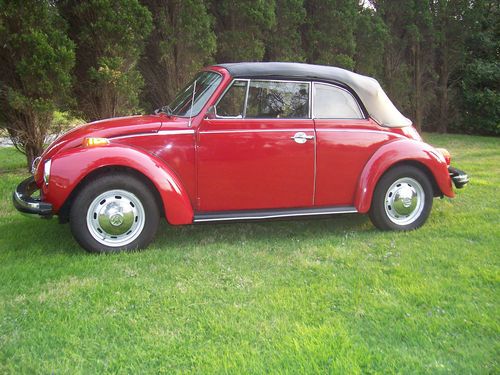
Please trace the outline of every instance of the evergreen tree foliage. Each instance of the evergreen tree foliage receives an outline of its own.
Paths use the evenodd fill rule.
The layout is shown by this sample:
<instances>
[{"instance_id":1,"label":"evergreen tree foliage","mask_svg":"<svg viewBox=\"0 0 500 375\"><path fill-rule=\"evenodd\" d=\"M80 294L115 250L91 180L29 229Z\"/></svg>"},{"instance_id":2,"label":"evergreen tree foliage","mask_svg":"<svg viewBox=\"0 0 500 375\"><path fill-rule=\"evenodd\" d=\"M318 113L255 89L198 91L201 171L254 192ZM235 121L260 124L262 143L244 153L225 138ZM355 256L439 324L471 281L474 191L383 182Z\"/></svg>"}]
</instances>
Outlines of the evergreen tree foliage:
<instances>
[{"instance_id":1,"label":"evergreen tree foliage","mask_svg":"<svg viewBox=\"0 0 500 375\"><path fill-rule=\"evenodd\" d=\"M433 25L431 12L427 2L420 0L410 0L402 2L397 0L379 0L374 3L389 31L389 37L384 49L384 66L383 81L391 98L393 98L398 106L413 119L414 125L421 131L425 116L429 113L430 105L433 99L434 72L433 67L434 63L433 46Z\"/></svg>"},{"instance_id":2,"label":"evergreen tree foliage","mask_svg":"<svg viewBox=\"0 0 500 375\"><path fill-rule=\"evenodd\" d=\"M81 2L77 0L61 0L58 4L61 13L70 26L69 35L76 45L76 58L74 94L77 102L77 108L80 115L87 120L92 120L130 114L139 111L139 99L140 91L143 85L143 79L137 67L140 56L144 49L145 41L152 28L152 17L148 9L140 4L137 0L90 0Z\"/></svg>"},{"instance_id":3,"label":"evergreen tree foliage","mask_svg":"<svg viewBox=\"0 0 500 375\"><path fill-rule=\"evenodd\" d=\"M0 127L6 129L17 148L26 154L28 168L33 159L42 153L45 141L55 110L67 104L68 96L72 81L71 70L74 64L74 46L66 33L66 25L50 1L24 0L13 1L0 0Z\"/></svg>"},{"instance_id":4,"label":"evergreen tree foliage","mask_svg":"<svg viewBox=\"0 0 500 375\"><path fill-rule=\"evenodd\" d=\"M466 62L463 69L463 76L459 85L460 97L459 103L463 116L462 121L454 124L453 129L469 133L476 133L500 135L500 5L498 1L479 0L475 2L474 6L470 9L471 29L466 38Z\"/></svg>"},{"instance_id":5,"label":"evergreen tree foliage","mask_svg":"<svg viewBox=\"0 0 500 375\"><path fill-rule=\"evenodd\" d=\"M312 63L336 66L353 70L355 68L354 57L356 46L355 36L356 24L356 16L358 12L358 2L354 0L305 0L305 6L307 14L307 19L304 30L304 43L307 56L307 61Z\"/></svg>"},{"instance_id":6,"label":"evergreen tree foliage","mask_svg":"<svg viewBox=\"0 0 500 375\"><path fill-rule=\"evenodd\" d=\"M305 23L306 15L304 4L304 0L276 0L276 5L275 16L276 22L268 38L266 45L266 49L265 60L270 61L284 61L301 62L305 60L305 55L302 46L302 40L301 29Z\"/></svg>"},{"instance_id":7,"label":"evergreen tree foliage","mask_svg":"<svg viewBox=\"0 0 500 375\"><path fill-rule=\"evenodd\" d=\"M371 76L379 79L383 79L384 65L384 49L390 38L389 30L378 12L371 8L360 6L356 24L355 35L356 45L356 49L354 58L355 62L355 71L365 75Z\"/></svg>"},{"instance_id":8,"label":"evergreen tree foliage","mask_svg":"<svg viewBox=\"0 0 500 375\"><path fill-rule=\"evenodd\" d=\"M87 120L126 115L168 104L179 89L201 67L214 63L245 61L294 61L339 66L377 78L398 108L421 130L445 132L449 130L477 134L500 134L500 6L498 0L160 0L0 0L0 127L7 129L16 146L25 151L29 162L41 153L55 110L66 109L70 103L80 116Z\"/></svg>"},{"instance_id":9,"label":"evergreen tree foliage","mask_svg":"<svg viewBox=\"0 0 500 375\"><path fill-rule=\"evenodd\" d=\"M215 30L217 38L217 45L216 62L261 61L264 59L265 47L269 33L276 23L275 12L275 4L274 0L212 0L210 6L211 12L215 19Z\"/></svg>"},{"instance_id":10,"label":"evergreen tree foliage","mask_svg":"<svg viewBox=\"0 0 500 375\"><path fill-rule=\"evenodd\" d=\"M142 2L153 14L154 29L147 41L145 53L140 65L140 69L145 79L144 100L149 109L157 108L170 102L179 89L200 69L213 61L213 55L216 49L216 38L213 29L213 19L209 13L204 0L146 0Z\"/></svg>"},{"instance_id":11,"label":"evergreen tree foliage","mask_svg":"<svg viewBox=\"0 0 500 375\"><path fill-rule=\"evenodd\" d=\"M433 17L435 46L434 53L435 60L436 84L435 88L436 100L433 106L432 115L428 119L429 123L434 123L436 130L443 133L447 131L449 124L458 121L456 114L456 105L453 106L450 99L456 98L457 90L456 80L459 69L464 64L465 54L465 33L461 30L469 28L467 22L465 21L469 3L467 0L434 0L430 2L430 6Z\"/></svg>"}]
</instances>

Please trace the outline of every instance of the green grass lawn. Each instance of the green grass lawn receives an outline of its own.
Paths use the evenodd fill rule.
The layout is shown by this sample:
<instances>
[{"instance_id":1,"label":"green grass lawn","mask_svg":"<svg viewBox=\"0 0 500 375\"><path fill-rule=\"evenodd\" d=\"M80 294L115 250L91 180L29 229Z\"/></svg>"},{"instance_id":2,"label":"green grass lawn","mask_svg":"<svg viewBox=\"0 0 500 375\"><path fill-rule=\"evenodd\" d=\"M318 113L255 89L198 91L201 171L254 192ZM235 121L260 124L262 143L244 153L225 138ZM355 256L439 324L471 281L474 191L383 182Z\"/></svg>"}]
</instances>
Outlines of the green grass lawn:
<instances>
[{"instance_id":1,"label":"green grass lawn","mask_svg":"<svg viewBox=\"0 0 500 375\"><path fill-rule=\"evenodd\" d=\"M153 245L144 252L101 256L87 254L73 241L68 226L52 221L29 219L17 213L11 205L11 192L25 175L24 158L12 149L0 149L0 373L131 373L135 374L185 372L208 373L401 373L500 374L499 244L500 240L500 138L429 134L424 137L433 145L446 147L455 155L453 164L471 174L472 182L453 199L436 199L429 221L418 231L403 233L377 231L365 215L344 215L323 219L170 227L164 222Z\"/></svg>"}]
</instances>

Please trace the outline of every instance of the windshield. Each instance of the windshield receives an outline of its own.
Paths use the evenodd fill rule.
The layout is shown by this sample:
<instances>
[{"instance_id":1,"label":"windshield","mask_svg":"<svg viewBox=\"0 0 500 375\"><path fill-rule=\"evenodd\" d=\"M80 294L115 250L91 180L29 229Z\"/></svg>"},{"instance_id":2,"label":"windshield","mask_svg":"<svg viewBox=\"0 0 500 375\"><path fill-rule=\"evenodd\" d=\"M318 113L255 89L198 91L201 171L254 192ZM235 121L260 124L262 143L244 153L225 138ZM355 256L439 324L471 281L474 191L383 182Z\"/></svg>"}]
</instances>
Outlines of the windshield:
<instances>
[{"instance_id":1,"label":"windshield","mask_svg":"<svg viewBox=\"0 0 500 375\"><path fill-rule=\"evenodd\" d=\"M198 73L195 77L184 89L180 90L173 101L169 105L170 114L175 116L184 117L196 116L201 110L218 86L222 79L221 74L206 71ZM194 99L193 101L193 86L196 81ZM191 103L194 102L193 108L191 112Z\"/></svg>"}]
</instances>

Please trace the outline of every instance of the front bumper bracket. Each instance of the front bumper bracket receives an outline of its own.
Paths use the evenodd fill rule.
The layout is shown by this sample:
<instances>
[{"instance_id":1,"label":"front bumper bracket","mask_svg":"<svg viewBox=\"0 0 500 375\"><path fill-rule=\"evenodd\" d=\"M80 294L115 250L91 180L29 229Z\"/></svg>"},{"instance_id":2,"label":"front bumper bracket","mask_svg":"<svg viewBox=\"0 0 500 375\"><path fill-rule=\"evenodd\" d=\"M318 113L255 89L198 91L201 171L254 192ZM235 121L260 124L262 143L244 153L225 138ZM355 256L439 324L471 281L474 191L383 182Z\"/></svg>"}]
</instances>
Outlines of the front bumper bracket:
<instances>
[{"instance_id":1,"label":"front bumper bracket","mask_svg":"<svg viewBox=\"0 0 500 375\"><path fill-rule=\"evenodd\" d=\"M52 204L44 202L37 198L31 197L38 189L33 176L31 176L19 184L13 194L13 203L16 209L22 213L31 216L37 216L43 218L49 218L53 215Z\"/></svg>"},{"instance_id":2,"label":"front bumper bracket","mask_svg":"<svg viewBox=\"0 0 500 375\"><path fill-rule=\"evenodd\" d=\"M456 188L459 189L465 186L469 181L469 177L466 172L463 171L453 167L449 166L448 169L450 177L452 180Z\"/></svg>"}]
</instances>

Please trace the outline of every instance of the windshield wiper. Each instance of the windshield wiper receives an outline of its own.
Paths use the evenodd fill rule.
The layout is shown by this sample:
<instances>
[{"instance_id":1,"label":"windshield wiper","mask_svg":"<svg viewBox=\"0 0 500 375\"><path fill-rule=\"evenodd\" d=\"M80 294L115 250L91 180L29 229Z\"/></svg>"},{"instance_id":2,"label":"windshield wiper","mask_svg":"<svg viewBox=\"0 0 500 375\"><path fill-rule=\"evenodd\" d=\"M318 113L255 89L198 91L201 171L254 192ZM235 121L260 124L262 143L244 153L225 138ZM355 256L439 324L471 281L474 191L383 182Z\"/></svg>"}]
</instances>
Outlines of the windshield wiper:
<instances>
[{"instance_id":1,"label":"windshield wiper","mask_svg":"<svg viewBox=\"0 0 500 375\"><path fill-rule=\"evenodd\" d=\"M168 116L172 116L173 115L173 111L170 107L169 105L166 105L154 110L154 112L155 114L164 113L168 115Z\"/></svg>"}]
</instances>

